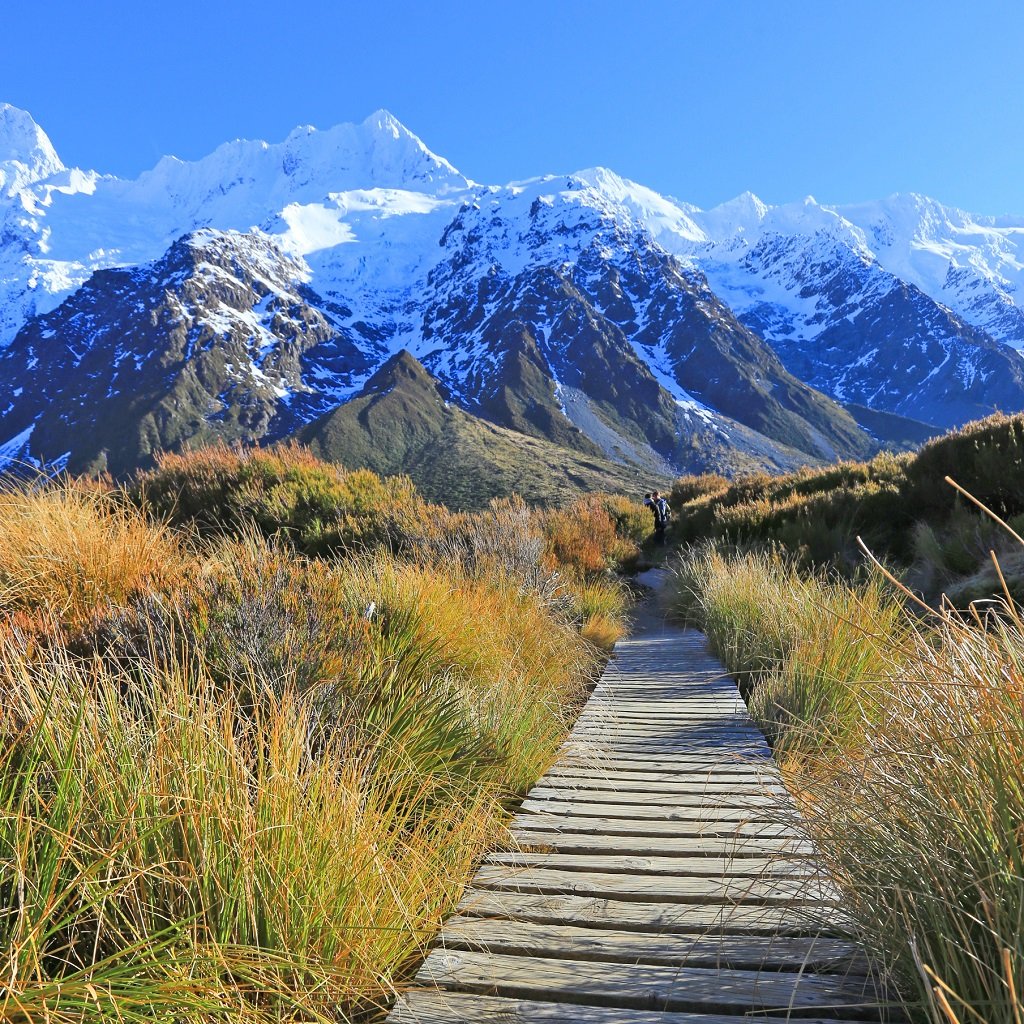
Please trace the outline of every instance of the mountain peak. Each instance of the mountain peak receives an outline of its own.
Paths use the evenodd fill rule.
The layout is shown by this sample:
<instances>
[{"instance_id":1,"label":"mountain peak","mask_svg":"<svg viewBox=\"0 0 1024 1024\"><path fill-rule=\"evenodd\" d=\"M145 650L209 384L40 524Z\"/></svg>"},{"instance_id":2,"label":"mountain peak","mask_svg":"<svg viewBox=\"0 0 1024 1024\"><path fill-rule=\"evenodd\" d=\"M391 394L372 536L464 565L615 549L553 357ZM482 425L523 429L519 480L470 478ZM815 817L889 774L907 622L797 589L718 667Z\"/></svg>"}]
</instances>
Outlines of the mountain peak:
<instances>
[{"instance_id":1,"label":"mountain peak","mask_svg":"<svg viewBox=\"0 0 1024 1024\"><path fill-rule=\"evenodd\" d=\"M0 195L9 196L30 184L51 176L65 169L47 135L27 111L7 103L0 103Z\"/></svg>"},{"instance_id":2,"label":"mountain peak","mask_svg":"<svg viewBox=\"0 0 1024 1024\"><path fill-rule=\"evenodd\" d=\"M717 238L726 238L737 235L745 235L755 231L764 220L770 209L760 198L750 191L745 192L698 215L697 219L703 224L710 235Z\"/></svg>"},{"instance_id":3,"label":"mountain peak","mask_svg":"<svg viewBox=\"0 0 1024 1024\"><path fill-rule=\"evenodd\" d=\"M388 165L400 160L406 175L411 175L412 179L424 179L432 183L442 183L444 188L464 188L472 186L473 182L463 176L449 161L430 150L421 139L388 110L381 108L371 114L358 126L362 135L368 138L367 148L373 153L374 161ZM347 126L339 126L331 131L338 131Z\"/></svg>"},{"instance_id":4,"label":"mountain peak","mask_svg":"<svg viewBox=\"0 0 1024 1024\"><path fill-rule=\"evenodd\" d=\"M396 139L404 135L415 137L413 133L402 124L391 112L384 108L380 108L363 119L362 127L373 129L390 134Z\"/></svg>"},{"instance_id":5,"label":"mountain peak","mask_svg":"<svg viewBox=\"0 0 1024 1024\"><path fill-rule=\"evenodd\" d=\"M363 396L386 393L402 382L437 392L438 383L418 360L407 349L402 349L393 355L379 367L363 386L360 392Z\"/></svg>"}]
</instances>

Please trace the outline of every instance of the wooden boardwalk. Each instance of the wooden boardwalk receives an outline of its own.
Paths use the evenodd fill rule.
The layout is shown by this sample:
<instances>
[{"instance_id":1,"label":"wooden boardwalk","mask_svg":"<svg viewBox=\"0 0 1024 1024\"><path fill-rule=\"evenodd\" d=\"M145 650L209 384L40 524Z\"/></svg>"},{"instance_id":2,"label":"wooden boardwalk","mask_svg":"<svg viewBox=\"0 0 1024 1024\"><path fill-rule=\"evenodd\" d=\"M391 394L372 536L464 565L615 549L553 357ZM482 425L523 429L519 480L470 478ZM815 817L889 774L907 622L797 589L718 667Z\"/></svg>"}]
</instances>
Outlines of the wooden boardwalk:
<instances>
[{"instance_id":1,"label":"wooden boardwalk","mask_svg":"<svg viewBox=\"0 0 1024 1024\"><path fill-rule=\"evenodd\" d=\"M843 920L830 886L817 871L814 852L792 825L796 816L768 747L721 664L709 655L701 634L665 626L649 617L634 636L621 643L554 766L530 792L511 826L519 851L489 855L414 981L390 1014L389 1024L737 1024L741 1019L823 1021L884 1019L862 957L842 935Z\"/></svg>"}]
</instances>

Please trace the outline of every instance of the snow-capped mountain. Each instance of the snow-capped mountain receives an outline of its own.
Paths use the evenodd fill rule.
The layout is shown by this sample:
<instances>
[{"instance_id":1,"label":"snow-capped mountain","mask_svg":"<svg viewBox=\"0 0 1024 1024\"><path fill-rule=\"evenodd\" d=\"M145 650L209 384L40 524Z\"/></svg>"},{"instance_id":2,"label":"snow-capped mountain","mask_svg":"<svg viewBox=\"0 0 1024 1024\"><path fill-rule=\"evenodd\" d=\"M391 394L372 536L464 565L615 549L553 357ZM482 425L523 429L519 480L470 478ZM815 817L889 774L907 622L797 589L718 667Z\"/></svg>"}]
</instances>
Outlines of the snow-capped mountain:
<instances>
[{"instance_id":1,"label":"snow-capped mountain","mask_svg":"<svg viewBox=\"0 0 1024 1024\"><path fill-rule=\"evenodd\" d=\"M576 450L668 473L691 468L770 468L867 452L875 442L834 399L946 427L991 410L1024 408L1024 361L1013 347L1024 343L1024 220L976 218L913 195L855 207L824 207L811 200L772 209L749 193L708 212L660 195L601 168L498 187L476 184L434 153L387 112L324 131L300 127L279 144L239 140L194 163L167 157L133 182L64 166L44 133L23 110L0 105L0 432L1 456L69 457L72 467L126 470L159 449L214 436L270 439L287 436L351 397L389 358L406 349L434 376L452 402L475 416Z\"/></svg>"}]
</instances>

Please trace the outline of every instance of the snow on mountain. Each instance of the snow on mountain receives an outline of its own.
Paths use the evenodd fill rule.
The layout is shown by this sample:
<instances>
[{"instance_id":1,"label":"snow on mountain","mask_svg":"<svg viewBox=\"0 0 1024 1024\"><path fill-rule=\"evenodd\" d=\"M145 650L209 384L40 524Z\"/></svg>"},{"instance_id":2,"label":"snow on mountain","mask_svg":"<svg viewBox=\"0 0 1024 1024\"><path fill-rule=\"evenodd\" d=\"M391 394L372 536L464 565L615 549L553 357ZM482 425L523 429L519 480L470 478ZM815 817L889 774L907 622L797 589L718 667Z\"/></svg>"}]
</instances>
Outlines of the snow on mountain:
<instances>
[{"instance_id":1,"label":"snow on mountain","mask_svg":"<svg viewBox=\"0 0 1024 1024\"><path fill-rule=\"evenodd\" d=\"M949 307L973 325L1016 347L1024 347L1024 218L996 218L976 216L916 194L893 195L883 201L839 208L845 218L863 230L880 264L891 273L912 284Z\"/></svg>"},{"instance_id":2,"label":"snow on mountain","mask_svg":"<svg viewBox=\"0 0 1024 1024\"><path fill-rule=\"evenodd\" d=\"M29 407L19 395L49 339L73 333L76 353L95 345L94 366L118 355L102 310L123 330L152 303L171 310L189 289L203 300L186 303L188 330L233 355L197 377L213 410L228 406L225 381L236 380L243 420L265 437L355 393L377 366L402 349L413 353L464 407L512 428L652 466L678 465L701 445L741 443L761 466L863 451L865 440L848 415L818 393L946 426L997 407L1024 408L1024 362L1011 348L1024 345L1024 219L977 217L913 194L855 206L827 206L812 199L771 207L749 192L708 211L671 199L600 167L500 186L478 185L434 153L386 111L323 131L301 126L280 143L236 139L196 162L167 157L134 181L64 167L42 129L23 110L0 106L0 347L14 344L8 367L26 377L10 384L4 436L63 437L56 425L33 427ZM190 247L234 261L228 307L177 245L187 235ZM47 395L71 395L75 358L57 350L48 365ZM257 352L289 351L287 376L263 382L263 358L242 358L247 346ZM266 315L267 276L275 277L288 317ZM79 299L87 304L89 329L70 321ZM179 281L166 273L176 260L188 269ZM316 324L308 343L299 342L303 324ZM158 436L181 437L179 423Z\"/></svg>"},{"instance_id":3,"label":"snow on mountain","mask_svg":"<svg viewBox=\"0 0 1024 1024\"><path fill-rule=\"evenodd\" d=\"M9 198L28 186L63 171L64 167L45 132L38 126L28 113L7 103L0 103L0 196Z\"/></svg>"},{"instance_id":4,"label":"snow on mountain","mask_svg":"<svg viewBox=\"0 0 1024 1024\"><path fill-rule=\"evenodd\" d=\"M48 312L98 269L148 262L162 255L176 238L203 227L245 231L255 227L280 237L283 247L300 255L351 239L351 228L345 224L345 192L370 190L383 217L416 206L418 196L428 201L470 189L473 184L385 111L378 111L359 124L343 124L322 132L308 126L296 129L280 144L243 140L224 144L208 156L191 163L167 156L133 182L83 171L65 171L54 153L51 161L41 147L30 172L23 173L0 210L4 244L0 262L0 308L12 314L0 322L0 345L9 342L18 325L31 315ZM47 140L27 113L9 107L13 144L21 152L35 133Z\"/></svg>"},{"instance_id":5,"label":"snow on mountain","mask_svg":"<svg viewBox=\"0 0 1024 1024\"><path fill-rule=\"evenodd\" d=\"M835 206L820 205L810 196L800 202L770 207L748 192L709 211L694 211L690 217L707 235L710 245L701 256L702 262L723 263L741 261L744 249L754 249L771 235L834 241L873 262L889 274L920 289L926 296L948 307L969 324L1014 347L1024 347L1024 218L992 218L970 214L916 194L898 194L877 202Z\"/></svg>"},{"instance_id":6,"label":"snow on mountain","mask_svg":"<svg viewBox=\"0 0 1024 1024\"><path fill-rule=\"evenodd\" d=\"M29 456L67 462L74 469L125 471L148 459L155 450L175 448L188 441L208 439L249 440L285 434L337 404L339 393L349 393L367 375L372 363L359 344L335 323L334 314L308 286L309 270L302 260L283 253L266 235L204 230L181 237L158 261L140 266L100 270L54 311L34 318L0 355L0 419L7 442L0 457Z\"/></svg>"}]
</instances>

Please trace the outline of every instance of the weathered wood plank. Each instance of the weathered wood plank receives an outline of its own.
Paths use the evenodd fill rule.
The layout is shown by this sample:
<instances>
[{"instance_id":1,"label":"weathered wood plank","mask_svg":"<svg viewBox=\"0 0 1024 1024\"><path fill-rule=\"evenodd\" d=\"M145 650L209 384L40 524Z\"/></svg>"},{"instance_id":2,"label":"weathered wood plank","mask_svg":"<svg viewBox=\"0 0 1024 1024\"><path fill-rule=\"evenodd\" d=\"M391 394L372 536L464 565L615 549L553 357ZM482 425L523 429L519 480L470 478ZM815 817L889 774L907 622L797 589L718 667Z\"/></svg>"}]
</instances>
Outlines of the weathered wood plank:
<instances>
[{"instance_id":1,"label":"weathered wood plank","mask_svg":"<svg viewBox=\"0 0 1024 1024\"><path fill-rule=\"evenodd\" d=\"M671 788L684 787L691 790L728 792L750 790L761 792L786 793L780 774L756 770L724 771L704 768L684 767L674 771L666 771L656 766L605 764L586 765L577 763L569 764L563 762L552 767L543 777L543 781L564 779L571 782L583 779L596 784L618 784L627 789L633 789L640 785L645 789L649 786L665 785Z\"/></svg>"},{"instance_id":2,"label":"weathered wood plank","mask_svg":"<svg viewBox=\"0 0 1024 1024\"><path fill-rule=\"evenodd\" d=\"M511 955L571 959L580 961L658 964L742 970L801 971L848 975L864 975L869 965L856 943L825 937L794 937L746 935L668 934L529 923L458 916L447 921L439 941L444 948L474 950Z\"/></svg>"},{"instance_id":3,"label":"weathered wood plank","mask_svg":"<svg viewBox=\"0 0 1024 1024\"><path fill-rule=\"evenodd\" d=\"M572 782L562 780L557 786L552 780L544 779L529 792L530 801L552 801L560 803L579 801L590 803L622 805L632 807L648 802L664 807L727 808L752 810L756 808L791 814L791 802L753 787L746 792L730 789L724 792L710 792L698 786L672 792L664 789L652 789L642 796L635 792L624 792L595 784L588 779L581 778Z\"/></svg>"},{"instance_id":4,"label":"weathered wood plank","mask_svg":"<svg viewBox=\"0 0 1024 1024\"><path fill-rule=\"evenodd\" d=\"M612 749L624 745L639 746L652 751L669 750L683 752L715 754L726 750L732 754L745 751L760 752L768 746L763 736L744 730L736 730L719 726L680 726L658 730L653 728L639 729L600 725L581 729L573 734L574 742L591 744Z\"/></svg>"},{"instance_id":5,"label":"weathered wood plank","mask_svg":"<svg viewBox=\"0 0 1024 1024\"><path fill-rule=\"evenodd\" d=\"M711 878L807 875L820 873L820 867L813 857L790 858L776 857L668 856L662 854L642 855L619 855L612 853L569 854L565 853L535 853L523 851L490 853L485 859L485 864L501 864L510 867L547 867L570 871L622 872L678 876L700 875Z\"/></svg>"},{"instance_id":6,"label":"weathered wood plank","mask_svg":"<svg viewBox=\"0 0 1024 1024\"><path fill-rule=\"evenodd\" d=\"M657 834L653 836L559 831L554 829L536 828L513 828L509 836L524 849L545 851L552 850L568 853L611 852L629 855L676 854L697 857L725 857L736 859L748 857L795 856L809 856L815 853L814 845L802 838L785 836L777 838L759 837L752 838L732 835L680 835L678 829L669 835Z\"/></svg>"},{"instance_id":7,"label":"weathered wood plank","mask_svg":"<svg viewBox=\"0 0 1024 1024\"><path fill-rule=\"evenodd\" d=\"M473 878L474 888L546 895L598 896L619 901L656 900L663 903L751 905L778 904L801 904L838 901L835 887L815 876L780 877L704 876L699 875L669 876L663 874L587 872L567 871L551 867L513 867L506 865L484 864Z\"/></svg>"},{"instance_id":8,"label":"weathered wood plank","mask_svg":"<svg viewBox=\"0 0 1024 1024\"><path fill-rule=\"evenodd\" d=\"M389 1020L392 1024L751 1024L752 1017L714 1014L671 1013L631 1010L625 1017L621 1009L606 1007L487 996L432 989L411 991L401 995ZM801 1024L839 1024L834 1018L802 1017ZM757 1016L757 1024L785 1024L788 1018Z\"/></svg>"},{"instance_id":9,"label":"weathered wood plank","mask_svg":"<svg viewBox=\"0 0 1024 1024\"><path fill-rule=\"evenodd\" d=\"M841 1018L855 1019L877 1015L879 1001L870 983L863 979L810 974L726 970L606 963L596 972L592 963L465 951L444 951L431 953L417 977L418 983L518 998L588 1002L628 1009L723 1013L754 1011L797 1015L826 1013Z\"/></svg>"},{"instance_id":10,"label":"weathered wood plank","mask_svg":"<svg viewBox=\"0 0 1024 1024\"><path fill-rule=\"evenodd\" d=\"M678 750L669 752L642 749L624 751L613 759L604 754L604 760L613 760L628 763L648 763L652 769L672 770L674 766L684 770L694 764L700 767L732 767L736 769L778 771L777 766L771 756L760 750L753 753L724 749L717 751L715 758L709 758L706 753ZM569 761L589 760L582 748L590 748L589 763L598 763L599 759L593 750L593 744L574 740L571 735L561 747L561 756Z\"/></svg>"},{"instance_id":11,"label":"weathered wood plank","mask_svg":"<svg viewBox=\"0 0 1024 1024\"><path fill-rule=\"evenodd\" d=\"M563 800L552 798L534 799L532 795L521 803L522 812L575 817L593 817L615 819L681 821L734 822L746 823L759 822L773 823L783 816L775 807L744 807L723 805L667 803L592 801L581 795L575 798Z\"/></svg>"},{"instance_id":12,"label":"weathered wood plank","mask_svg":"<svg viewBox=\"0 0 1024 1024\"><path fill-rule=\"evenodd\" d=\"M661 777L651 780L636 777L636 773L581 772L552 769L538 781L538 788L577 787L631 795L637 801L645 798L639 794L659 793L685 795L696 794L720 797L745 794L789 801L789 794L782 785L753 778L723 782L705 775L682 775Z\"/></svg>"},{"instance_id":13,"label":"weathered wood plank","mask_svg":"<svg viewBox=\"0 0 1024 1024\"><path fill-rule=\"evenodd\" d=\"M493 917L548 924L584 926L654 932L724 932L749 934L841 937L848 922L836 908L828 906L807 907L694 904L686 905L656 902L618 901L597 897L528 894L469 889L457 908L461 913L478 917Z\"/></svg>"},{"instance_id":14,"label":"weathered wood plank","mask_svg":"<svg viewBox=\"0 0 1024 1024\"><path fill-rule=\"evenodd\" d=\"M531 809L516 815L513 820L513 826L516 831L534 830L613 835L680 837L686 836L743 839L798 839L797 831L787 824L770 821L753 821L724 818L663 817L637 818L550 814Z\"/></svg>"}]
</instances>

